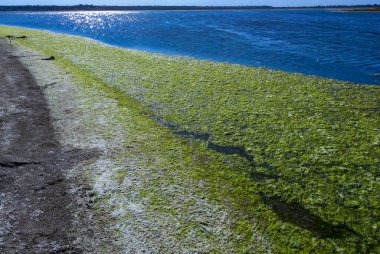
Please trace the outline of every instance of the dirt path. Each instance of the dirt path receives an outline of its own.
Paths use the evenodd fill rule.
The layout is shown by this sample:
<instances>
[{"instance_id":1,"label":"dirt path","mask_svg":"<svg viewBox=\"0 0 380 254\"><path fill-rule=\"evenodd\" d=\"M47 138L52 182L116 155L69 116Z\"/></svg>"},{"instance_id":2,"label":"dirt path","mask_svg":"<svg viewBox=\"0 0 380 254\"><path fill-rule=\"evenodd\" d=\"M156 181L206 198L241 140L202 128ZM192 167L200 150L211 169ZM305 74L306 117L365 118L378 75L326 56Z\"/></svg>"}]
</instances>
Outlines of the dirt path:
<instances>
[{"instance_id":1,"label":"dirt path","mask_svg":"<svg viewBox=\"0 0 380 254\"><path fill-rule=\"evenodd\" d=\"M81 253L79 249L75 247L72 223L73 205L67 192L67 182L63 172L77 163L94 156L94 152L72 151L62 151L56 139L47 104L42 91L31 74L16 57L12 55L12 46L0 43L0 253Z\"/></svg>"}]
</instances>

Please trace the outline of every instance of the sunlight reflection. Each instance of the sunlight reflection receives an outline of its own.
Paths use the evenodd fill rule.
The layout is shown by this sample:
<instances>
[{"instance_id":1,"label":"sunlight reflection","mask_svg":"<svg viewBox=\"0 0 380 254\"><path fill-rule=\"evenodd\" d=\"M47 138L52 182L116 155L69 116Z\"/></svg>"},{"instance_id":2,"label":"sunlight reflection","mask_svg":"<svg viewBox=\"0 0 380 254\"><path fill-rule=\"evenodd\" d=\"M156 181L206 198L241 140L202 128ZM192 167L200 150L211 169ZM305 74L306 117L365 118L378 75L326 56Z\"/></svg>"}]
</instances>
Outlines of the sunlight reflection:
<instances>
[{"instance_id":1,"label":"sunlight reflection","mask_svg":"<svg viewBox=\"0 0 380 254\"><path fill-rule=\"evenodd\" d=\"M79 11L74 12L62 12L61 14L65 17L70 21L74 23L76 28L89 28L92 30L112 28L113 27L120 22L124 22L133 23L137 21L137 14L141 12L137 11L93 11L89 12Z\"/></svg>"}]
</instances>

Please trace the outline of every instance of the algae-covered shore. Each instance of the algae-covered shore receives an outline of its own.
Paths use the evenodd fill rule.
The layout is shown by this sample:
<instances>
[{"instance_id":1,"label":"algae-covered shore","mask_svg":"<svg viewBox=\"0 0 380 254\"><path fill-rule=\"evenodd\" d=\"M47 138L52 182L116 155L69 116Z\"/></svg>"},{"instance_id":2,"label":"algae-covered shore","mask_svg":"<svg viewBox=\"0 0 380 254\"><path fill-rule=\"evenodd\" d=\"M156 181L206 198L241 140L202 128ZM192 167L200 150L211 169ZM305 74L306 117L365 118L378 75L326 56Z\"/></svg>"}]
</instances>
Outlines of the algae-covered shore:
<instances>
[{"instance_id":1,"label":"algae-covered shore","mask_svg":"<svg viewBox=\"0 0 380 254\"><path fill-rule=\"evenodd\" d=\"M54 65L64 70L62 76L69 76L75 85L68 94L60 92L59 83L46 86L46 95L57 118L55 126L65 146L103 149L103 156L72 173L89 183L93 192L94 216L102 216L102 222L115 239L113 243L122 251L164 253L208 252L213 253L336 253L375 253L380 251L380 184L379 180L380 158L380 87L356 84L271 70L128 50L105 45L85 38L11 27L0 27L0 36L14 35L28 38L13 40L14 46L55 57ZM100 243L106 252L106 243Z\"/></svg>"}]
</instances>

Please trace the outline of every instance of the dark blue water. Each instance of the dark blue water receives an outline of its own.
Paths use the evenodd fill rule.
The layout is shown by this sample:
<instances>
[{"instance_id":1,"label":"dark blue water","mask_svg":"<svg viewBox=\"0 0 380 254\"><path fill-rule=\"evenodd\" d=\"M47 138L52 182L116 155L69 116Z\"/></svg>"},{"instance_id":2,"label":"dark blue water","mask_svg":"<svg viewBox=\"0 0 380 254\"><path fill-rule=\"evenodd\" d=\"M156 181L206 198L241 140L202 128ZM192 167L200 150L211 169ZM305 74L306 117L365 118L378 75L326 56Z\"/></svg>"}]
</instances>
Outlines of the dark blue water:
<instances>
[{"instance_id":1,"label":"dark blue water","mask_svg":"<svg viewBox=\"0 0 380 254\"><path fill-rule=\"evenodd\" d=\"M0 24L12 25L42 29L63 33L85 36L110 44L129 48L215 60L255 66L262 66L292 72L297 72L356 82L380 85L380 13L350 13L320 10L264 10L259 11L176 11L108 12L51 12L39 13L17 12L0 12Z\"/></svg>"}]
</instances>

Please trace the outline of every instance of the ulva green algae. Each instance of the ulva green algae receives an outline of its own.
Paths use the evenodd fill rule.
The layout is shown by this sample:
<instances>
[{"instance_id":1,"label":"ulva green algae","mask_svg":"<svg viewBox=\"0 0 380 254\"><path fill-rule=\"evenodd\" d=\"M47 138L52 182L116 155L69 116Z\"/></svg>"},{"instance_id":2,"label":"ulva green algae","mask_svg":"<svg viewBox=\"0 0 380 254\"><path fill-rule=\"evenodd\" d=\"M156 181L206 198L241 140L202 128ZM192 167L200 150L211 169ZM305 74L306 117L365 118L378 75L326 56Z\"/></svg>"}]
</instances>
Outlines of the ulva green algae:
<instances>
[{"instance_id":1,"label":"ulva green algae","mask_svg":"<svg viewBox=\"0 0 380 254\"><path fill-rule=\"evenodd\" d=\"M141 115L151 114L176 127L176 131L189 131L195 133L207 133L211 135L208 141L196 140L187 140L184 153L189 165L195 160L202 166L191 167L190 176L195 179L203 179L208 182L207 195L221 202L230 202L230 206L241 215L242 220L234 228L246 237L239 244L240 251L249 245L252 225L269 237L278 252L334 252L338 251L363 253L379 251L379 213L380 209L379 182L380 135L379 129L380 87L350 84L344 82L256 68L125 50L100 44L87 39L38 31L2 27L2 34L25 34L29 39L19 42L57 57L63 65L77 71L75 75L103 81L104 90L110 91L111 96L123 98L129 102L133 97L134 107L141 108ZM274 213L278 204L265 202L266 198L290 204L295 204L311 214L299 214L307 219L314 216L330 228L336 227L332 234L324 234L294 223L297 217L287 221ZM226 155L208 149L209 143L224 147L242 147L254 160L250 162L236 154ZM161 155L167 160L175 161L176 156ZM158 151L165 144L158 144ZM284 209L299 209L280 206Z\"/></svg>"}]
</instances>

